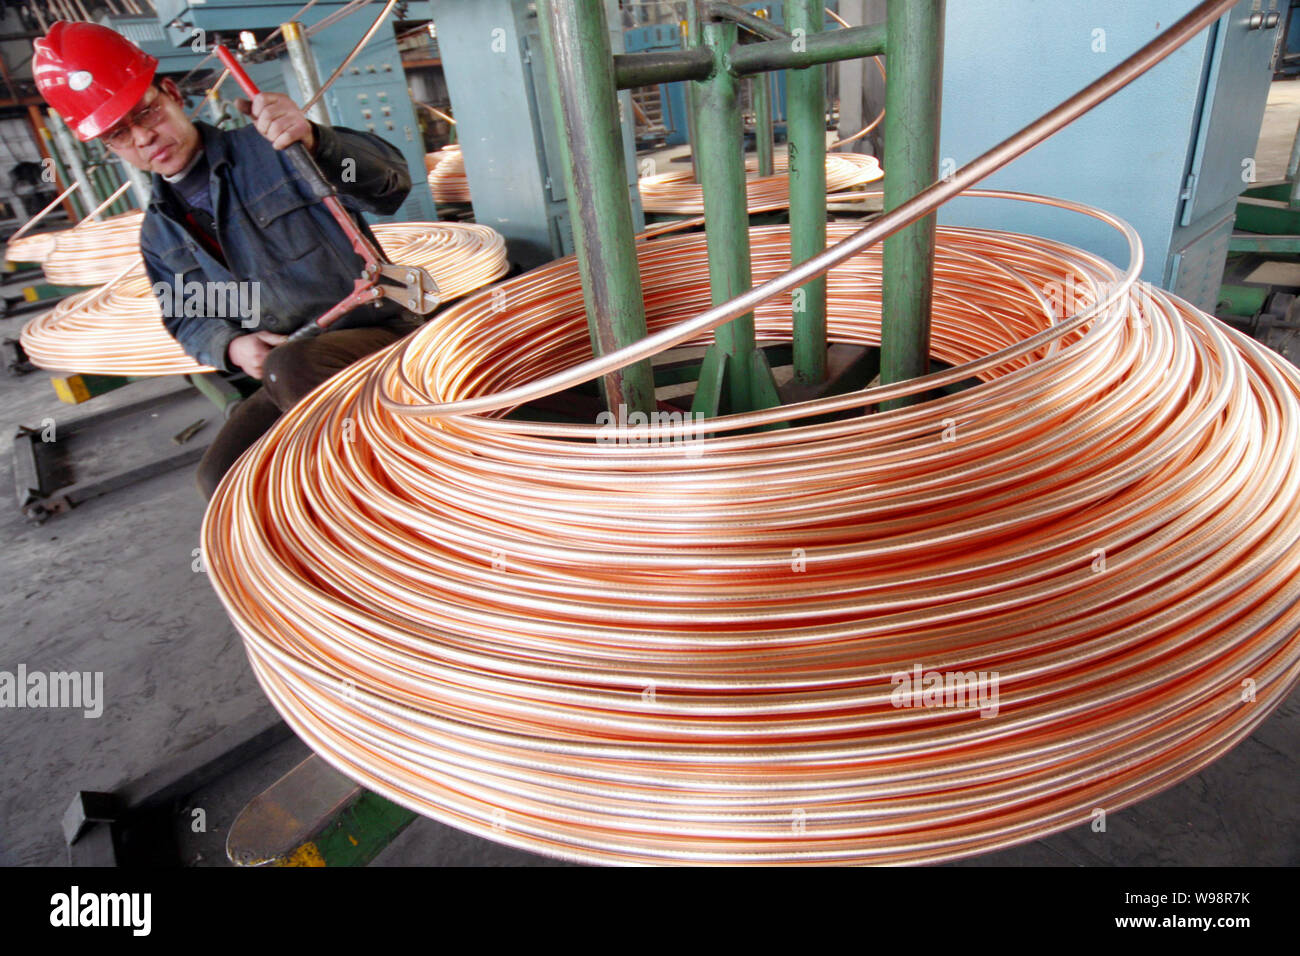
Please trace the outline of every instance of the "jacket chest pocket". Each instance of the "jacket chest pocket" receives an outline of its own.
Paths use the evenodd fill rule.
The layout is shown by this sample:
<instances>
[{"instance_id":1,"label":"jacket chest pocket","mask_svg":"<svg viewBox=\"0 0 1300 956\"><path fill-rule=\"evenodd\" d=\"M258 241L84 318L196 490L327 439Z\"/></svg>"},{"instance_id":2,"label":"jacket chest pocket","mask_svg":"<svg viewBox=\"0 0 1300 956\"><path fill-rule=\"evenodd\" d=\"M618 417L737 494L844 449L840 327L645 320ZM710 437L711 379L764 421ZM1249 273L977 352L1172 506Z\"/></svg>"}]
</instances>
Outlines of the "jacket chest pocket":
<instances>
[{"instance_id":1,"label":"jacket chest pocket","mask_svg":"<svg viewBox=\"0 0 1300 956\"><path fill-rule=\"evenodd\" d=\"M158 257L164 272L165 277L164 281L170 284L176 281L185 282L188 275L201 269L200 265L193 250L193 246L187 242L182 242L158 253ZM202 279L201 275L193 278Z\"/></svg>"},{"instance_id":2,"label":"jacket chest pocket","mask_svg":"<svg viewBox=\"0 0 1300 956\"><path fill-rule=\"evenodd\" d=\"M282 259L298 259L318 248L321 240L320 231L308 209L316 200L303 197L289 180L278 185L248 204L246 208L253 227L260 231L263 243L270 254Z\"/></svg>"}]
</instances>

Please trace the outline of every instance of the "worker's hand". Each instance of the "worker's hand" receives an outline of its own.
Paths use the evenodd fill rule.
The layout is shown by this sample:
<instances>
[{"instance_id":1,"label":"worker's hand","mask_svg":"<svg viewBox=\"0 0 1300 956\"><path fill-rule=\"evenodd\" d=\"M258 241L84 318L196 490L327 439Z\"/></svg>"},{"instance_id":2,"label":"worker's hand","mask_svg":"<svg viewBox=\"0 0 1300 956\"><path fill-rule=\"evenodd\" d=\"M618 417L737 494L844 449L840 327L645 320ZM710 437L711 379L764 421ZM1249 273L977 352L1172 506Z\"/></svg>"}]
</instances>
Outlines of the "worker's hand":
<instances>
[{"instance_id":1,"label":"worker's hand","mask_svg":"<svg viewBox=\"0 0 1300 956\"><path fill-rule=\"evenodd\" d=\"M284 94L272 92L261 92L251 100L240 98L235 100L236 108L253 119L256 129L279 151L296 142L302 141L309 151L314 152L316 144L314 128L304 113L290 97Z\"/></svg>"},{"instance_id":2,"label":"worker's hand","mask_svg":"<svg viewBox=\"0 0 1300 956\"><path fill-rule=\"evenodd\" d=\"M241 368L251 377L258 380L262 379L263 366L266 356L273 348L286 340L287 336L265 331L258 331L253 333L237 337L231 341L228 347L228 356L231 363Z\"/></svg>"}]
</instances>

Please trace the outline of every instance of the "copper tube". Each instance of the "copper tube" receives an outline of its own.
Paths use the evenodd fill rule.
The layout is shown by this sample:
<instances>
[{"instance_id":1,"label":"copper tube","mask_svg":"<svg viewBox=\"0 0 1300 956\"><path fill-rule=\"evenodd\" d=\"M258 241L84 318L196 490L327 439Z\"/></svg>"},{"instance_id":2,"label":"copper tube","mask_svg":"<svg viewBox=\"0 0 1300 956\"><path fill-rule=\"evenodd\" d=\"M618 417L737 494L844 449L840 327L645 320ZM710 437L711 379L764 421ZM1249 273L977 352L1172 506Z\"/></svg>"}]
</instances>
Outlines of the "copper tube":
<instances>
[{"instance_id":1,"label":"copper tube","mask_svg":"<svg viewBox=\"0 0 1300 956\"><path fill-rule=\"evenodd\" d=\"M1143 260L1135 232L1117 217L1061 200L983 192L1087 213L1119 230L1132 250L1125 270L1051 240L970 229L938 231L932 355L956 367L906 383L705 422L610 426L534 422L502 416L520 405L678 344L706 344L719 324L753 309L761 340L789 340L790 289L826 272L830 339L868 345L880 342L880 259L872 244L972 185L1158 61L1229 5L1208 2L1085 92L866 229L832 224L828 251L790 269L788 228L752 230L755 289L712 307L701 235L648 239L638 244L650 336L603 359L592 359L576 265L571 257L470 296L403 341L341 372L288 413L224 478L205 515L202 551L266 694L305 741L346 774L404 805L480 835L557 856L594 862L889 863L946 860L1023 842L1122 808L1193 774L1250 733L1300 680L1300 598L1291 583L1300 567L1300 374L1282 359L1168 293L1133 286ZM939 705L898 706L899 678L914 672L994 674L1001 689L994 714ZM974 387L897 410L808 424L803 420L974 378Z\"/></svg>"},{"instance_id":2,"label":"copper tube","mask_svg":"<svg viewBox=\"0 0 1300 956\"><path fill-rule=\"evenodd\" d=\"M856 141L868 135L882 123L885 117L885 111L883 106L876 117L864 127L850 136L838 139L827 146L827 150L837 148ZM876 66L881 75L882 79L887 79L885 68L879 56L873 58Z\"/></svg>"},{"instance_id":3,"label":"copper tube","mask_svg":"<svg viewBox=\"0 0 1300 956\"><path fill-rule=\"evenodd\" d=\"M77 225L79 225L93 219L106 209L124 193L130 188L131 184L130 179L122 184L102 202L83 218Z\"/></svg>"},{"instance_id":4,"label":"copper tube","mask_svg":"<svg viewBox=\"0 0 1300 956\"><path fill-rule=\"evenodd\" d=\"M425 417L389 410L480 395L579 365L590 355L577 265L572 257L467 297L402 342L341 372L291 411L228 473L204 517L203 552L217 593L241 633L262 688L300 736L342 772L405 806L488 838L563 858L606 863L895 863L946 860L1022 842L1113 812L1184 779L1250 733L1300 679L1300 607L1292 581L1300 566L1300 375L1283 360L1164 291L1131 289L1141 250L1126 271L1046 238L941 227L936 257L933 354L979 385L899 410L807 426L801 415L870 402L872 391L766 412L797 427L737 433L758 415L650 427L571 425L475 415ZM711 303L703 236L645 240L638 247L650 332L679 325ZM836 342L879 344L881 258L869 249L828 272L828 329ZM893 706L898 676L923 671L997 673L998 713L983 718L969 708ZM788 226L751 230L756 282L789 268ZM760 340L789 341L789 300L771 298L755 314ZM854 226L831 223L829 239L843 240Z\"/></svg>"}]
</instances>

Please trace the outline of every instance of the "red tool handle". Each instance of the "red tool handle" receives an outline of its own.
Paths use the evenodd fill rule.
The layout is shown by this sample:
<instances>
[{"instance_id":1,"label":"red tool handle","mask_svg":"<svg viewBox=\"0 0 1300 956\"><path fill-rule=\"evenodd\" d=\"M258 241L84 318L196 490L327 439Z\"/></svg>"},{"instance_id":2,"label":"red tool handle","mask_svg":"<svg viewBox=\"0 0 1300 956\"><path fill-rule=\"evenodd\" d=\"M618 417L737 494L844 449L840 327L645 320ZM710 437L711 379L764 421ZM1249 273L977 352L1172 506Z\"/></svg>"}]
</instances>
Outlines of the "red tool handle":
<instances>
[{"instance_id":1,"label":"red tool handle","mask_svg":"<svg viewBox=\"0 0 1300 956\"><path fill-rule=\"evenodd\" d=\"M258 95L260 91L254 82L227 47L218 44L215 51L224 66L235 79L241 88L250 98Z\"/></svg>"},{"instance_id":2,"label":"red tool handle","mask_svg":"<svg viewBox=\"0 0 1300 956\"><path fill-rule=\"evenodd\" d=\"M308 323L294 333L293 338L317 334L350 308L374 297L364 292L375 285L379 267L385 262L383 255L359 229L339 201L335 187L325 178L305 145L300 141L289 144L285 151L299 175L308 185L314 195L323 202L368 268L357 282L353 294L321 317ZM249 98L259 95L260 90L228 48L223 45L217 45L215 53Z\"/></svg>"}]
</instances>

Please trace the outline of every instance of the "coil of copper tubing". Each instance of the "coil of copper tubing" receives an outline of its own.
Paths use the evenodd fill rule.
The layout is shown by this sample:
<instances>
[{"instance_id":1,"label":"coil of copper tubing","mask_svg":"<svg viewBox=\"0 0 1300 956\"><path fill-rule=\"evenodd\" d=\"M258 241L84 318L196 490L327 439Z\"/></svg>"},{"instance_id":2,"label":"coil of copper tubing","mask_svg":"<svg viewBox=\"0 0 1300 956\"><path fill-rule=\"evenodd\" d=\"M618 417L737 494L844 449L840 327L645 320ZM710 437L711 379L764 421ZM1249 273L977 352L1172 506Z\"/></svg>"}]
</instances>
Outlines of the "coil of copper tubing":
<instances>
[{"instance_id":1,"label":"coil of copper tubing","mask_svg":"<svg viewBox=\"0 0 1300 956\"><path fill-rule=\"evenodd\" d=\"M12 262L26 262L43 263L56 246L58 231L41 232L12 238L5 243L5 260Z\"/></svg>"},{"instance_id":2,"label":"coil of copper tubing","mask_svg":"<svg viewBox=\"0 0 1300 956\"><path fill-rule=\"evenodd\" d=\"M159 303L142 268L133 268L114 282L66 297L49 310L34 317L22 329L19 342L33 363L42 368L92 374L147 376L197 373L214 371L189 357L163 325Z\"/></svg>"},{"instance_id":3,"label":"coil of copper tubing","mask_svg":"<svg viewBox=\"0 0 1300 956\"><path fill-rule=\"evenodd\" d=\"M432 161L433 167L429 172L427 179L434 201L442 203L471 203L470 191L462 153L459 145L451 145L426 156L426 166Z\"/></svg>"},{"instance_id":4,"label":"coil of copper tubing","mask_svg":"<svg viewBox=\"0 0 1300 956\"><path fill-rule=\"evenodd\" d=\"M139 248L139 237L144 214L138 210L111 216L101 221L90 220L58 233L54 247L42 262L47 281L58 285L98 286L108 282L135 261L144 270Z\"/></svg>"},{"instance_id":5,"label":"coil of copper tubing","mask_svg":"<svg viewBox=\"0 0 1300 956\"><path fill-rule=\"evenodd\" d=\"M972 229L939 229L931 354L955 367L916 381L756 413L650 426L573 425L501 418L521 391L588 379L593 370L577 266L570 258L469 296L403 342L344 371L290 412L228 474L206 513L202 546L212 579L271 701L316 752L365 786L417 811L491 839L558 857L598 863L915 863L951 859L1027 841L1125 807L1191 775L1249 734L1300 679L1300 612L1291 580L1300 568L1299 374L1279 357L1168 293L1133 285L1142 260L1134 232L1115 217L1092 211L1131 243L1128 269L1048 239ZM657 238L638 245L652 343L712 341L708 329L681 334L711 308L703 236ZM880 340L880 256L867 249L828 272L828 328L832 341L872 345ZM899 693L910 675L984 674L983 708ZM800 420L970 378L979 384L899 410L807 424ZM787 226L751 230L756 285L790 267ZM791 298L783 293L756 307L759 338L789 340ZM831 224L831 242L856 234L856 225Z\"/></svg>"}]
</instances>

